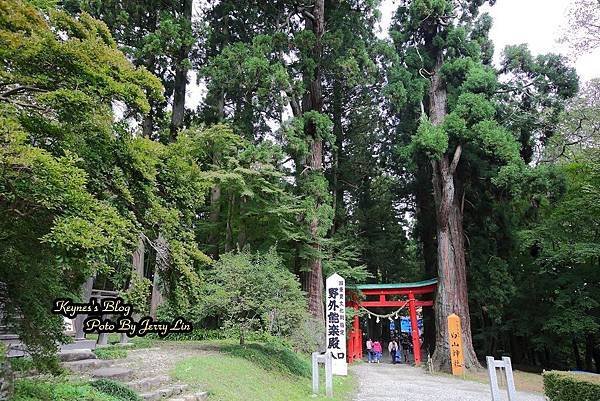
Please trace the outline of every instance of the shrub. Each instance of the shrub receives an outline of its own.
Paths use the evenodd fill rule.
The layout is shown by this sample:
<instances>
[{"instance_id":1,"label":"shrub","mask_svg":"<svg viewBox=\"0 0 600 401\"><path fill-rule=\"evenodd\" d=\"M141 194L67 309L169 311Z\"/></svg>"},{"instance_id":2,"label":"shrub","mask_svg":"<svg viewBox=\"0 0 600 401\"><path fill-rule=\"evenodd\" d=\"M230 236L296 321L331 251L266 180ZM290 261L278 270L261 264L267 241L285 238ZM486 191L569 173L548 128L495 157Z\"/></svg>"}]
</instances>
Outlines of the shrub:
<instances>
[{"instance_id":1,"label":"shrub","mask_svg":"<svg viewBox=\"0 0 600 401\"><path fill-rule=\"evenodd\" d=\"M16 372L27 372L33 370L35 367L34 361L31 358L27 357L14 357L16 358L11 358L9 359L11 366L12 370Z\"/></svg>"},{"instance_id":2,"label":"shrub","mask_svg":"<svg viewBox=\"0 0 600 401\"><path fill-rule=\"evenodd\" d=\"M65 373L65 369L60 366L57 356L41 357L38 356L35 360L30 357L17 357L9 358L8 360L11 366L12 371L25 373L35 371L38 373L47 373L56 376L58 376Z\"/></svg>"},{"instance_id":3,"label":"shrub","mask_svg":"<svg viewBox=\"0 0 600 401\"><path fill-rule=\"evenodd\" d=\"M322 327L322 323L311 317L309 317L300 322L298 328L291 333L287 338L294 350L302 353L309 354L318 350L320 344L324 343L324 331Z\"/></svg>"},{"instance_id":4,"label":"shrub","mask_svg":"<svg viewBox=\"0 0 600 401\"><path fill-rule=\"evenodd\" d=\"M14 397L10 401L121 401L120 399L96 390L87 384L81 383L75 383L64 381L45 381L26 379L16 381Z\"/></svg>"},{"instance_id":5,"label":"shrub","mask_svg":"<svg viewBox=\"0 0 600 401\"><path fill-rule=\"evenodd\" d=\"M119 346L113 347L95 348L94 352L99 359L122 359L127 357L127 351L123 348Z\"/></svg>"},{"instance_id":6,"label":"shrub","mask_svg":"<svg viewBox=\"0 0 600 401\"><path fill-rule=\"evenodd\" d=\"M252 254L245 252L223 254L208 275L204 291L203 304L199 306L200 315L220 317L225 328L238 330L240 343L243 344L246 336L253 331L266 332L275 336L286 336L293 332L306 317L306 303L305 294L301 291L300 284L295 276L287 270L282 260L272 248L269 252Z\"/></svg>"},{"instance_id":7,"label":"shrub","mask_svg":"<svg viewBox=\"0 0 600 401\"><path fill-rule=\"evenodd\" d=\"M118 382L106 379L100 379L91 383L91 386L95 388L96 390L114 397L122 401L142 401L141 397L137 395L134 391L130 389L123 384Z\"/></svg>"},{"instance_id":8,"label":"shrub","mask_svg":"<svg viewBox=\"0 0 600 401\"><path fill-rule=\"evenodd\" d=\"M311 367L309 362L301 357L290 349L279 345L271 344L258 344L255 343L242 346L240 345L227 345L221 347L221 351L228 353L234 356L246 359L268 371L277 371L286 374L305 377L311 377Z\"/></svg>"},{"instance_id":9,"label":"shrub","mask_svg":"<svg viewBox=\"0 0 600 401\"><path fill-rule=\"evenodd\" d=\"M191 331L193 332L185 333L177 333L169 334L164 340L177 341L197 341L216 340L220 340L234 338L238 338L239 333L233 333L228 330L196 328ZM157 339L161 339L156 333L151 333L142 338Z\"/></svg>"},{"instance_id":10,"label":"shrub","mask_svg":"<svg viewBox=\"0 0 600 401\"><path fill-rule=\"evenodd\" d=\"M544 389L545 394L550 401L600 401L600 378L591 375L571 373L567 372L551 371L543 373Z\"/></svg>"}]
</instances>

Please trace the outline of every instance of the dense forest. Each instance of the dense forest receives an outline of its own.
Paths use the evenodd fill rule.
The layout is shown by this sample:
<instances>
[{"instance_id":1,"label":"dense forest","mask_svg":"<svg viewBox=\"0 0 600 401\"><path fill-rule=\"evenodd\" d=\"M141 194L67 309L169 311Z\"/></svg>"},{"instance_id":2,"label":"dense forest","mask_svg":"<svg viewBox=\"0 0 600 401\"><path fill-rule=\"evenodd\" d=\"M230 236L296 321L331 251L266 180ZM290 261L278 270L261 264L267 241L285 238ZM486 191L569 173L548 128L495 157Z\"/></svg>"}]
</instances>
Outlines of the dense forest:
<instances>
[{"instance_id":1,"label":"dense forest","mask_svg":"<svg viewBox=\"0 0 600 401\"><path fill-rule=\"evenodd\" d=\"M119 291L142 312L165 318L183 314L197 328L232 328L294 338L310 349L324 317L323 278L337 271L350 283L415 281L439 277L435 312L424 312L426 341L438 369L450 366L445 319L452 312L462 316L466 366L475 368L486 355L511 355L514 364L536 368L573 368L600 372L600 79L581 83L571 62L560 54L534 54L522 43L496 50L488 35L494 21L482 9L495 0L399 0L387 35L379 35L379 0L220 0L200 2L189 0L0 0L0 291L6 315L33 352L47 357L62 334L62 321L47 312L56 297L80 298L82 285L93 276L95 288ZM586 52L600 45L599 12L593 1L576 1L568 17L573 51Z\"/></svg>"}]
</instances>

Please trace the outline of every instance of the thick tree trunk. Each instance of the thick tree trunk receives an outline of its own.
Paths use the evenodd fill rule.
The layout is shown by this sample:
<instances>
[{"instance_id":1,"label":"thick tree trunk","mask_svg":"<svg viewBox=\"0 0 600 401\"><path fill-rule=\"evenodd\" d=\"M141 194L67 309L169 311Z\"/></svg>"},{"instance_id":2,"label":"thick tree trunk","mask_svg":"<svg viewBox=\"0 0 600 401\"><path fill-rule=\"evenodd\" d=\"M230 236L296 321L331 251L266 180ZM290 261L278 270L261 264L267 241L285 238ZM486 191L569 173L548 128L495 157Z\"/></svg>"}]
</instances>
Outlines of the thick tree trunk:
<instances>
[{"instance_id":1,"label":"thick tree trunk","mask_svg":"<svg viewBox=\"0 0 600 401\"><path fill-rule=\"evenodd\" d=\"M324 320L323 289L323 285L322 262L320 256L315 256L309 260L308 288L309 306L309 311L317 320ZM314 141L312 148L311 169L318 169L312 171L320 171L322 168L322 141ZM311 245L318 254L321 250L318 240L318 230L319 222L316 216L310 223L310 233L312 238L315 242Z\"/></svg>"},{"instance_id":2,"label":"thick tree trunk","mask_svg":"<svg viewBox=\"0 0 600 401\"><path fill-rule=\"evenodd\" d=\"M145 247L143 238L141 236L138 240L138 246L132 255L133 274L134 274L141 278L144 277L144 265Z\"/></svg>"},{"instance_id":3,"label":"thick tree trunk","mask_svg":"<svg viewBox=\"0 0 600 401\"><path fill-rule=\"evenodd\" d=\"M579 347L576 339L573 335L572 340L572 348L577 370L583 370L583 364L582 362Z\"/></svg>"},{"instance_id":4,"label":"thick tree trunk","mask_svg":"<svg viewBox=\"0 0 600 401\"><path fill-rule=\"evenodd\" d=\"M171 136L175 138L179 129L182 127L183 123L185 108L185 98L187 83L187 75L188 71L187 62L190 50L190 46L185 42L180 47L176 61L175 72L175 77L173 97L173 104L170 128ZM189 24L189 28L191 29L192 11L192 0L183 0L182 14L186 24Z\"/></svg>"},{"instance_id":5,"label":"thick tree trunk","mask_svg":"<svg viewBox=\"0 0 600 401\"><path fill-rule=\"evenodd\" d=\"M320 66L320 62L322 55L322 39L324 32L324 0L316 0L312 11L312 15L305 18L306 29L312 29L316 39L312 52L316 65L313 71L307 71L304 78L308 89L307 93L303 100L303 112L312 111L322 112L322 88ZM320 256L310 257L308 265L308 287L309 313L319 321L324 321L323 288L323 282L322 265ZM307 174L322 174L323 166L323 140L317 135L315 124L311 121L306 128L307 137L312 138L310 153L307 160L308 168ZM320 254L319 233L318 235L319 222L318 217L314 217L310 223L309 229L313 243L310 245ZM314 207L319 208L323 201L317 194Z\"/></svg>"},{"instance_id":6,"label":"thick tree trunk","mask_svg":"<svg viewBox=\"0 0 600 401\"><path fill-rule=\"evenodd\" d=\"M159 107L154 100L149 99L150 109L148 113L143 117L142 124L142 135L146 138L151 138L154 132L156 115L156 109ZM147 58L139 60L139 64L145 66L147 70L157 76L161 76L156 70L156 57L151 53ZM156 30L158 21L156 12L153 12L148 22L148 28L149 32L153 32ZM135 65L139 65L137 61Z\"/></svg>"},{"instance_id":7,"label":"thick tree trunk","mask_svg":"<svg viewBox=\"0 0 600 401\"><path fill-rule=\"evenodd\" d=\"M600 346L598 346L595 342L592 351L592 353L596 369L596 373L600 373Z\"/></svg>"},{"instance_id":8,"label":"thick tree trunk","mask_svg":"<svg viewBox=\"0 0 600 401\"><path fill-rule=\"evenodd\" d=\"M593 334L589 333L586 335L585 356L585 370L589 372L593 372L594 370L593 356L594 342L594 338Z\"/></svg>"},{"instance_id":9,"label":"thick tree trunk","mask_svg":"<svg viewBox=\"0 0 600 401\"><path fill-rule=\"evenodd\" d=\"M343 198L343 188L340 181L340 161L343 150L342 101L342 91L343 93L342 83L336 79L333 84L333 99L332 104L333 126L333 133L335 137L335 149L333 150L332 184L334 219L331 229L332 236L343 224L343 217L345 212Z\"/></svg>"},{"instance_id":10,"label":"thick tree trunk","mask_svg":"<svg viewBox=\"0 0 600 401\"><path fill-rule=\"evenodd\" d=\"M449 371L451 367L447 319L450 314L457 314L461 320L463 353L465 369L480 368L472 343L467 288L463 224L462 197L462 189L455 174L463 148L459 145L449 154L445 154L440 160L432 161L432 180L436 209L437 231L438 287L435 303L436 343L433 361L435 369ZM432 124L441 125L446 115L446 105L447 95L445 85L439 72L444 60L440 53L436 63L429 94L429 117Z\"/></svg>"},{"instance_id":11,"label":"thick tree trunk","mask_svg":"<svg viewBox=\"0 0 600 401\"><path fill-rule=\"evenodd\" d=\"M151 137L153 133L154 119L153 112L153 106L151 101L151 108L149 112L143 117L142 124L142 133L143 137L147 138L151 138Z\"/></svg>"},{"instance_id":12,"label":"thick tree trunk","mask_svg":"<svg viewBox=\"0 0 600 401\"><path fill-rule=\"evenodd\" d=\"M94 276L88 277L86 281L81 288L81 302L86 303L90 301L92 291L95 278L95 274ZM85 333L83 329L84 327L84 322L88 315L86 314L81 314L76 317L74 322L75 334L75 339L85 339Z\"/></svg>"},{"instance_id":13,"label":"thick tree trunk","mask_svg":"<svg viewBox=\"0 0 600 401\"><path fill-rule=\"evenodd\" d=\"M431 179L431 172L426 162L418 159L417 165L415 201L416 205L417 234L422 246L422 255L424 262L425 277L429 279L437 276L437 265L436 252L437 248L436 239L436 229L435 206L432 194ZM423 332L424 340L423 347L428 353L432 354L435 349L436 332L435 323L435 314L433 308L423 308Z\"/></svg>"},{"instance_id":14,"label":"thick tree trunk","mask_svg":"<svg viewBox=\"0 0 600 401\"><path fill-rule=\"evenodd\" d=\"M225 252L229 252L233 247L233 234L232 217L234 212L235 200L235 195L230 193L227 212L226 229L226 235L224 248Z\"/></svg>"},{"instance_id":15,"label":"thick tree trunk","mask_svg":"<svg viewBox=\"0 0 600 401\"><path fill-rule=\"evenodd\" d=\"M220 207L221 189L219 185L214 185L211 190L209 222L211 223L208 241L208 243L210 246L210 255L214 258L218 258L219 254L219 231L217 225L220 213Z\"/></svg>"},{"instance_id":16,"label":"thick tree trunk","mask_svg":"<svg viewBox=\"0 0 600 401\"><path fill-rule=\"evenodd\" d=\"M149 315L156 319L158 307L163 303L163 296L161 290L161 284L160 273L168 269L170 261L169 250L167 242L160 232L155 244L156 252L155 266L152 283L152 287L150 307Z\"/></svg>"},{"instance_id":17,"label":"thick tree trunk","mask_svg":"<svg viewBox=\"0 0 600 401\"><path fill-rule=\"evenodd\" d=\"M237 248L240 252L244 247L246 243L247 236L246 229L246 223L244 217L244 208L246 201L246 199L243 195L240 199L239 212L239 227L237 237Z\"/></svg>"}]
</instances>

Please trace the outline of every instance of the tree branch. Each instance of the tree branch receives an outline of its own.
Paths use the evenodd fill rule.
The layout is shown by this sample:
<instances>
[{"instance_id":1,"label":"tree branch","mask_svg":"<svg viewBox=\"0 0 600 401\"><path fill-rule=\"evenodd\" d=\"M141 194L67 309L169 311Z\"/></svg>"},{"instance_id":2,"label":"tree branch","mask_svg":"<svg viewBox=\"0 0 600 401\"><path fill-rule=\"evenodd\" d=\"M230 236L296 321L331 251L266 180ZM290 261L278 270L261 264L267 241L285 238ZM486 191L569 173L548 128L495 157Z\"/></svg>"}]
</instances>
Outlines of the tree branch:
<instances>
[{"instance_id":1,"label":"tree branch","mask_svg":"<svg viewBox=\"0 0 600 401\"><path fill-rule=\"evenodd\" d=\"M460 159L461 154L462 150L462 145L458 144L456 148L453 157L451 164L449 168L449 174L450 176L454 175L455 172Z\"/></svg>"},{"instance_id":2,"label":"tree branch","mask_svg":"<svg viewBox=\"0 0 600 401\"><path fill-rule=\"evenodd\" d=\"M3 101L14 104L14 105L26 108L29 108L44 112L48 112L49 110L34 104L28 103L26 103L13 99L4 96L0 96L0 101Z\"/></svg>"},{"instance_id":3,"label":"tree branch","mask_svg":"<svg viewBox=\"0 0 600 401\"><path fill-rule=\"evenodd\" d=\"M48 92L47 90L39 88L32 86L18 86L16 87L8 90L0 94L0 97L4 97L5 98L12 95L16 94L20 92L28 91L39 92Z\"/></svg>"}]
</instances>

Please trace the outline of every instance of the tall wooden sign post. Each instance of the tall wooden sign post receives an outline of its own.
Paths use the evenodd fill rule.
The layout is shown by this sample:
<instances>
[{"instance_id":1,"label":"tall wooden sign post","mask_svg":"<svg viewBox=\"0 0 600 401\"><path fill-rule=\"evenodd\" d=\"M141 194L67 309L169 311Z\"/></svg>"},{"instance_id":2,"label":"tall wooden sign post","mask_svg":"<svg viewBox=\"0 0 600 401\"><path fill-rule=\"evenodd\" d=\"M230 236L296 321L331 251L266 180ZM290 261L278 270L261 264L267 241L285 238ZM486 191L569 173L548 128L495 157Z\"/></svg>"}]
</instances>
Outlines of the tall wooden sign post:
<instances>
[{"instance_id":1,"label":"tall wooden sign post","mask_svg":"<svg viewBox=\"0 0 600 401\"><path fill-rule=\"evenodd\" d=\"M450 350L452 373L454 375L462 375L464 372L464 358L462 345L461 324L459 316L455 314L451 314L448 318L448 330Z\"/></svg>"},{"instance_id":2,"label":"tall wooden sign post","mask_svg":"<svg viewBox=\"0 0 600 401\"><path fill-rule=\"evenodd\" d=\"M347 375L346 346L345 285L345 280L336 273L326 279L326 307L325 311L326 321L326 330L327 352L331 354L332 364L332 371L334 375Z\"/></svg>"}]
</instances>

